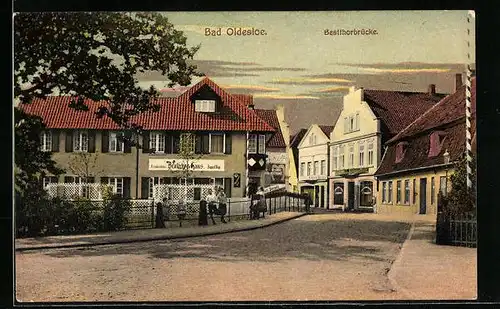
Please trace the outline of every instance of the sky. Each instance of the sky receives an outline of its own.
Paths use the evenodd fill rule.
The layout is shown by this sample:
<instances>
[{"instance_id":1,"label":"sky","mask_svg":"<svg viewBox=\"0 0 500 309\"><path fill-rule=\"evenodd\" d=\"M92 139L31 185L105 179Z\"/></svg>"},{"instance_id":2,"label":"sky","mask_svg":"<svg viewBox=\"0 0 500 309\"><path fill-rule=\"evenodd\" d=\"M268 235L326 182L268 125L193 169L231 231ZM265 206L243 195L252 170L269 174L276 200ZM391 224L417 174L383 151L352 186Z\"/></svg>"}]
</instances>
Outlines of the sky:
<instances>
[{"instance_id":1,"label":"sky","mask_svg":"<svg viewBox=\"0 0 500 309\"><path fill-rule=\"evenodd\" d=\"M430 83L436 84L437 92L450 93L454 91L455 73L465 73L465 63L475 63L473 20L467 23L468 11L368 11L358 12L348 11L335 12L163 12L175 28L184 32L189 46L202 45L193 61L200 71L231 93L252 93L257 108L272 108L278 104L283 104L293 133L302 127L307 127L312 123L333 125L342 107L342 98L351 86L375 89L406 91L426 91ZM161 74L150 72L139 76L140 84L146 87L153 84L167 95L175 95L182 92L185 88L167 89L167 82ZM325 35L325 29L331 33L339 29L350 30L369 30L369 35ZM244 30L257 29L261 35L228 35L234 27ZM220 29L220 35L206 35L207 28L215 32ZM193 78L193 84L201 79Z\"/></svg>"}]
</instances>

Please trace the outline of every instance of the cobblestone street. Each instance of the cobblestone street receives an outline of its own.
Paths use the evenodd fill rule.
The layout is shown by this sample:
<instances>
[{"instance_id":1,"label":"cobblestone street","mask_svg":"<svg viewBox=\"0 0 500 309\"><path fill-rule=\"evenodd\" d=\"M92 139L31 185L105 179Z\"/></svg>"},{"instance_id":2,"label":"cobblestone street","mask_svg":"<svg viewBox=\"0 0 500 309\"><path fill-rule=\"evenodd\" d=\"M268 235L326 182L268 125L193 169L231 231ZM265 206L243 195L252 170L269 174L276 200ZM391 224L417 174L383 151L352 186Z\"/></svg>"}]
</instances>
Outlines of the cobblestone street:
<instances>
[{"instance_id":1,"label":"cobblestone street","mask_svg":"<svg viewBox=\"0 0 500 309\"><path fill-rule=\"evenodd\" d=\"M81 248L23 252L16 254L17 300L22 301L234 301L258 300L262 301L283 300L349 300L398 299L398 292L394 291L387 277L387 273L408 233L410 223L379 220L372 214L320 214L307 216L258 230L195 238Z\"/></svg>"}]
</instances>

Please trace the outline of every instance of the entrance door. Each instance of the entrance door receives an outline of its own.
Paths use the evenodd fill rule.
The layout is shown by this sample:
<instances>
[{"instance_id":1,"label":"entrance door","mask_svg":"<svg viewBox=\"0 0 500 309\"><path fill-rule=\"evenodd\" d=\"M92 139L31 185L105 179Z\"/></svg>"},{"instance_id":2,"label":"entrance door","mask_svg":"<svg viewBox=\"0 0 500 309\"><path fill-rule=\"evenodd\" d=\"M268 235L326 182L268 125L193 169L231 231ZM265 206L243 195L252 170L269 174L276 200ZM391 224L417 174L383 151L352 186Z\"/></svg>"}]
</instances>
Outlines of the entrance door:
<instances>
[{"instance_id":1,"label":"entrance door","mask_svg":"<svg viewBox=\"0 0 500 309\"><path fill-rule=\"evenodd\" d=\"M315 200L314 203L315 207L319 207L319 201L321 198L319 187L320 186L315 186L314 189L315 187L315 192L314 196Z\"/></svg>"},{"instance_id":2,"label":"entrance door","mask_svg":"<svg viewBox=\"0 0 500 309\"><path fill-rule=\"evenodd\" d=\"M427 193L426 189L427 179L425 178L421 178L420 181L420 209L419 214L425 214L426 212Z\"/></svg>"},{"instance_id":3,"label":"entrance door","mask_svg":"<svg viewBox=\"0 0 500 309\"><path fill-rule=\"evenodd\" d=\"M325 206L325 187L323 186L319 187L321 188L321 195L320 193L321 198L320 203L320 205L323 209Z\"/></svg>"},{"instance_id":4,"label":"entrance door","mask_svg":"<svg viewBox=\"0 0 500 309\"><path fill-rule=\"evenodd\" d=\"M347 204L347 209L349 210L353 210L354 208L354 199L355 191L354 193L355 187L355 183L353 182L348 182L348 194L347 199L348 197Z\"/></svg>"}]
</instances>

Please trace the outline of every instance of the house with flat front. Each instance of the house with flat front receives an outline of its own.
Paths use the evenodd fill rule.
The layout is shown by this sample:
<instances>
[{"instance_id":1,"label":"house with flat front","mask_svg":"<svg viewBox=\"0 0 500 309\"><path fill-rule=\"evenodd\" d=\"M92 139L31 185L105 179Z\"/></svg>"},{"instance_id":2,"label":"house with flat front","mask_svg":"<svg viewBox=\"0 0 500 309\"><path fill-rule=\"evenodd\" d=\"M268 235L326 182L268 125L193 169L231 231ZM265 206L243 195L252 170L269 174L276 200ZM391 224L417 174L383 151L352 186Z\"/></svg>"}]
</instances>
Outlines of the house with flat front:
<instances>
[{"instance_id":1,"label":"house with flat front","mask_svg":"<svg viewBox=\"0 0 500 309\"><path fill-rule=\"evenodd\" d=\"M466 152L466 102L466 87L462 84L461 75L457 74L456 92L447 96L410 124L387 142L382 161L375 175L379 184L379 190L377 198L377 212L385 213L429 214L433 216L437 215L437 201L439 192L446 194L450 188L449 181L454 169L454 165L464 157ZM473 151L475 151L476 95L476 80L473 76L471 88L471 128Z\"/></svg>"},{"instance_id":2,"label":"house with flat front","mask_svg":"<svg viewBox=\"0 0 500 309\"><path fill-rule=\"evenodd\" d=\"M444 95L436 93L435 85L430 85L427 92L408 92L360 89L350 88L349 93L344 96L342 110L329 137L330 141L329 148L331 167L329 171L330 207L345 210L373 211L374 201L377 189L374 175L379 165L382 156L384 143L393 137L437 103Z\"/></svg>"},{"instance_id":3,"label":"house with flat front","mask_svg":"<svg viewBox=\"0 0 500 309\"><path fill-rule=\"evenodd\" d=\"M330 141L329 136L333 129L333 126L328 126L312 124L304 135L298 146L299 158L299 184L300 192L309 194L312 198L313 202L312 207L328 208L329 201L328 196L328 145Z\"/></svg>"},{"instance_id":4,"label":"house with flat front","mask_svg":"<svg viewBox=\"0 0 500 309\"><path fill-rule=\"evenodd\" d=\"M67 96L53 96L44 100L36 99L31 103L20 107L28 113L41 116L46 124L46 130L41 133L42 150L53 152L53 158L67 173L58 177L50 176L44 179L44 183L98 183L107 184L113 187L114 192L128 198L153 198L153 185L162 184L213 184L223 186L228 197L242 197L247 195L247 180L250 173L264 173L267 164L266 141L273 136L275 129L259 117L255 111L251 110L240 96L228 94L209 78L205 78L177 97L160 97L155 101L160 107L158 112L149 111L131 117L130 122L142 126L144 133L140 136L121 130L109 117L97 118L95 114L99 107L109 103L84 100L90 111L79 111L69 108L71 98ZM192 145L192 153L199 157L191 164L192 172L189 178L182 177L179 173L184 163L179 153L180 138L186 131L195 135ZM95 158L95 168L90 177L83 177L72 172L70 166L76 154L92 154ZM142 150L125 142L119 136L127 136L143 145Z\"/></svg>"}]
</instances>

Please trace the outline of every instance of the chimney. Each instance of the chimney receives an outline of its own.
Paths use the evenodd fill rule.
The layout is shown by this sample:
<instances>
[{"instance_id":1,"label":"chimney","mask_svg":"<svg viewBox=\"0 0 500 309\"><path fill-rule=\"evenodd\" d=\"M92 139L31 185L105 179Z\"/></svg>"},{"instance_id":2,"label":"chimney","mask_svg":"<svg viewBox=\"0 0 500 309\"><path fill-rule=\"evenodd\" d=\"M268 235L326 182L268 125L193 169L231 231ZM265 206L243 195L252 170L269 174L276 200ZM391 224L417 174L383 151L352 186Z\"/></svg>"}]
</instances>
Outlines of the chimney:
<instances>
[{"instance_id":1,"label":"chimney","mask_svg":"<svg viewBox=\"0 0 500 309\"><path fill-rule=\"evenodd\" d=\"M461 73L457 73L455 76L455 91L457 91L463 84L462 79L462 75Z\"/></svg>"},{"instance_id":2,"label":"chimney","mask_svg":"<svg viewBox=\"0 0 500 309\"><path fill-rule=\"evenodd\" d=\"M434 84L430 84L428 87L428 94L431 95L435 95L436 93L436 85Z\"/></svg>"}]
</instances>

